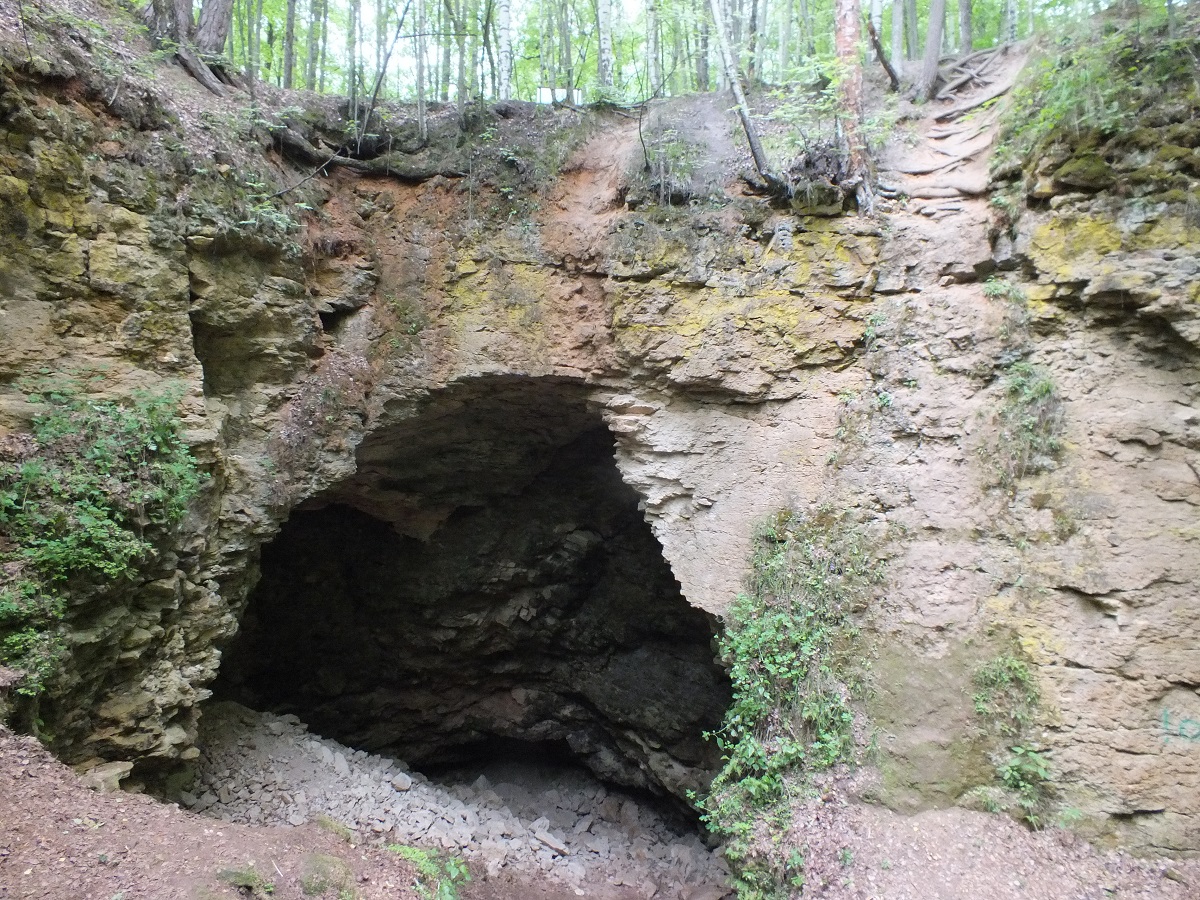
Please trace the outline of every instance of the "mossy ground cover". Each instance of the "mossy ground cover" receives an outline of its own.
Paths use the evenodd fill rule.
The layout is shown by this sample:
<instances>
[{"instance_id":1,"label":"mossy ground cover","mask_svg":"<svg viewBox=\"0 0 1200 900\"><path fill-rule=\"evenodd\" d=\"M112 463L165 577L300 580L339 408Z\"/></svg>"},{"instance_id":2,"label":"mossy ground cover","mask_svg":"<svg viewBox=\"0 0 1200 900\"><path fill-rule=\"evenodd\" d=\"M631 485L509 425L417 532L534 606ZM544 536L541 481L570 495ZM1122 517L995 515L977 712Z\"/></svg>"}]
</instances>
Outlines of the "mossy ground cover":
<instances>
[{"instance_id":1,"label":"mossy ground cover","mask_svg":"<svg viewBox=\"0 0 1200 900\"><path fill-rule=\"evenodd\" d=\"M1200 18L1183 17L1172 34L1162 14L1148 12L1133 19L1105 16L1048 49L1028 68L1004 115L1000 142L992 164L995 170L1012 172L1035 164L1055 148L1067 155L1056 167L1054 177L1064 188L1090 191L1108 188L1125 176L1121 172L1154 169L1156 182L1169 182L1176 175L1185 188L1187 169L1195 164L1193 150L1200 142L1200 133L1194 124L1200 112L1200 88L1193 77L1200 54ZM1151 163L1131 151L1158 150L1171 147Z\"/></svg>"}]
</instances>

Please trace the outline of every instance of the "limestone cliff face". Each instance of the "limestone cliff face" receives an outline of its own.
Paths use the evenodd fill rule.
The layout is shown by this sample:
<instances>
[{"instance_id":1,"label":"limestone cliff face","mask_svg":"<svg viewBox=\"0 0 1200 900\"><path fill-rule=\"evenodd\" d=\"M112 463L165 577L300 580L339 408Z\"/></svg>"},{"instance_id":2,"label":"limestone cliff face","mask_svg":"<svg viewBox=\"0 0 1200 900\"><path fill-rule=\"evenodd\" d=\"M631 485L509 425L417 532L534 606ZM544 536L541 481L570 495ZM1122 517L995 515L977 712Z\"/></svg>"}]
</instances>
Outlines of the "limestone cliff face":
<instances>
[{"instance_id":1,"label":"limestone cliff face","mask_svg":"<svg viewBox=\"0 0 1200 900\"><path fill-rule=\"evenodd\" d=\"M526 221L478 220L482 200L441 175L410 185L385 177L341 175L311 184L313 213L292 236L265 219L230 230L188 200L188 173L167 167L179 128L137 132L73 91L70 83L5 79L0 103L0 436L27 429L31 413L18 379L41 371L101 374L104 394L181 381L187 437L210 479L173 545L144 566L141 579L71 607L68 673L42 712L62 751L72 762L96 756L166 762L194 755L195 718L257 578L260 550L297 508L350 507L424 542L492 488L455 489L454 467L485 472L504 439L473 447L439 426L472 402L496 402L490 414L541 448L602 422L615 442L615 459L689 604L718 616L740 589L753 524L782 506L830 502L846 508L877 538L888 561L888 586L870 616L876 688L868 709L884 754L878 798L902 808L951 803L995 780L994 745L973 710L976 672L989 659L1017 648L1033 662L1043 701L1032 735L1049 752L1064 806L1077 808L1088 833L1147 851L1200 852L1200 552L1200 374L1196 262L1200 233L1183 205L1088 195L1025 210L1011 231L994 228L980 200L953 217L930 219L896 208L876 219L784 217L743 199L717 210L629 209L621 202L637 129L604 120ZM1012 363L1026 357L1050 375L1061 399L1064 449L1004 483L995 451ZM531 383L569 392L576 405L549 424L523 389ZM982 280L997 270L1022 287L1028 306L984 292ZM515 441L503 457L506 483L522 484L526 452ZM217 210L223 173L210 173Z\"/></svg>"}]
</instances>

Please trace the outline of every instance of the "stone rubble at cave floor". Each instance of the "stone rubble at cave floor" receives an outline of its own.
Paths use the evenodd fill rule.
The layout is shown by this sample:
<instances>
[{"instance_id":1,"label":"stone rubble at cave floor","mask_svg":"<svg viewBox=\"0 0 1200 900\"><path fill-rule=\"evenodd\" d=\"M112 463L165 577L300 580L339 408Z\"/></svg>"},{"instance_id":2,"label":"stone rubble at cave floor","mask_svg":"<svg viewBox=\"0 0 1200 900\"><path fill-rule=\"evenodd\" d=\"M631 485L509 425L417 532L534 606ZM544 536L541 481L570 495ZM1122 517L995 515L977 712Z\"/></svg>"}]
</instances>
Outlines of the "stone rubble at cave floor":
<instances>
[{"instance_id":1,"label":"stone rubble at cave floor","mask_svg":"<svg viewBox=\"0 0 1200 900\"><path fill-rule=\"evenodd\" d=\"M632 885L654 895L701 900L715 900L725 895L728 871L720 852L711 853L696 834L670 825L650 804L599 783L582 769L555 769L509 762L490 765L494 781L482 773L472 783L438 784L399 761L355 750L309 732L296 716L259 713L230 701L208 705L203 718L198 780L193 792L183 795L183 804L197 812L226 821L256 825L301 825L311 821L336 830L342 825L366 841L417 846L461 854L493 878L503 870L543 874L570 887L581 897L588 884Z\"/></svg>"}]
</instances>

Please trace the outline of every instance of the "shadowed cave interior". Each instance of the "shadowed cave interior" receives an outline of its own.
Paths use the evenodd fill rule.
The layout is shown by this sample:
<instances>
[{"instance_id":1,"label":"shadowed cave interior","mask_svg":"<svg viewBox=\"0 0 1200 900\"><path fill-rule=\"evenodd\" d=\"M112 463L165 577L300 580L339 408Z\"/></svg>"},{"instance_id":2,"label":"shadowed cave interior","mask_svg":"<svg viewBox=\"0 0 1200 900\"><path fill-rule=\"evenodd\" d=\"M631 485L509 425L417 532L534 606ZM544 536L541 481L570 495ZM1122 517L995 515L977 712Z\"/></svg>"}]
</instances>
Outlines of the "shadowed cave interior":
<instances>
[{"instance_id":1,"label":"shadowed cave interior","mask_svg":"<svg viewBox=\"0 0 1200 900\"><path fill-rule=\"evenodd\" d=\"M716 728L730 700L729 679L714 659L714 619L688 605L614 460L614 441L580 387L562 381L486 378L435 396L415 415L369 436L359 448L357 474L295 512L262 554L261 579L251 596L238 637L226 651L215 695L256 708L294 713L314 731L357 748L396 757L429 774L509 759L572 760L606 782L683 800L689 789L703 789L720 762L716 749L701 733Z\"/></svg>"}]
</instances>

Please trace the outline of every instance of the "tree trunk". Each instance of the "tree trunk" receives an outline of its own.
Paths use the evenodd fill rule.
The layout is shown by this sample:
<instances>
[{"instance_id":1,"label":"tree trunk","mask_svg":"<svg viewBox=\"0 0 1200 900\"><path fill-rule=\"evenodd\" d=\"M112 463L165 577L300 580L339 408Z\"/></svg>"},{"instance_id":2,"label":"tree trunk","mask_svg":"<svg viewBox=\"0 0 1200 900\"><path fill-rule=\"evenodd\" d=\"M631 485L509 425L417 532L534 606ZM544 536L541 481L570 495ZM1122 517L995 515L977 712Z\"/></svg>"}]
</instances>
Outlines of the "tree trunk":
<instances>
[{"instance_id":1,"label":"tree trunk","mask_svg":"<svg viewBox=\"0 0 1200 900\"><path fill-rule=\"evenodd\" d=\"M869 17L871 22L874 27L876 35L882 34L883 8L883 0L870 0L869 11Z\"/></svg>"},{"instance_id":2,"label":"tree trunk","mask_svg":"<svg viewBox=\"0 0 1200 900\"><path fill-rule=\"evenodd\" d=\"M903 77L904 17L904 5L903 0L892 0L891 48L891 62L898 76Z\"/></svg>"},{"instance_id":3,"label":"tree trunk","mask_svg":"<svg viewBox=\"0 0 1200 900\"><path fill-rule=\"evenodd\" d=\"M286 89L291 89L293 84L295 61L295 22L296 0L287 0L283 56L283 71L282 86Z\"/></svg>"},{"instance_id":4,"label":"tree trunk","mask_svg":"<svg viewBox=\"0 0 1200 900\"><path fill-rule=\"evenodd\" d=\"M559 8L560 15L559 22L559 49L561 60L560 64L563 75L565 93L564 98L567 104L575 103L574 84L574 62L571 35L571 9L568 3L562 2Z\"/></svg>"},{"instance_id":5,"label":"tree trunk","mask_svg":"<svg viewBox=\"0 0 1200 900\"><path fill-rule=\"evenodd\" d=\"M904 0L905 8L904 12L906 47L905 59L914 60L918 58L920 49L916 0Z\"/></svg>"},{"instance_id":6,"label":"tree trunk","mask_svg":"<svg viewBox=\"0 0 1200 900\"><path fill-rule=\"evenodd\" d=\"M443 39L441 48L440 77L438 92L439 100L444 103L449 101L449 93L453 60L453 33L457 30L455 16L449 0L443 0L440 10L440 20L442 24Z\"/></svg>"},{"instance_id":7,"label":"tree trunk","mask_svg":"<svg viewBox=\"0 0 1200 900\"><path fill-rule=\"evenodd\" d=\"M358 87L357 72L358 50L358 22L360 14L360 0L350 0L348 11L348 24L346 38L346 51L347 67L345 93L349 99L353 118L357 121L358 105Z\"/></svg>"},{"instance_id":8,"label":"tree trunk","mask_svg":"<svg viewBox=\"0 0 1200 900\"><path fill-rule=\"evenodd\" d=\"M973 45L972 22L972 0L957 0L958 4L959 34L959 51L965 54L971 52Z\"/></svg>"},{"instance_id":9,"label":"tree trunk","mask_svg":"<svg viewBox=\"0 0 1200 900\"><path fill-rule=\"evenodd\" d=\"M494 5L493 0L488 0L480 30L482 52L479 90L479 97L487 95L486 84L489 71L491 78L491 96L496 97L498 93L498 66L493 50L494 22L493 17ZM488 64L486 72L482 67L482 58L486 58Z\"/></svg>"},{"instance_id":10,"label":"tree trunk","mask_svg":"<svg viewBox=\"0 0 1200 900\"><path fill-rule=\"evenodd\" d=\"M659 11L658 6L659 0L647 0L646 37L648 97L657 97L661 89L661 74L659 68L660 53L659 48Z\"/></svg>"},{"instance_id":11,"label":"tree trunk","mask_svg":"<svg viewBox=\"0 0 1200 900\"><path fill-rule=\"evenodd\" d=\"M466 96L467 44L466 25L466 8L467 0L460 0L455 21L456 43L457 49L456 94L455 101L461 114L465 110Z\"/></svg>"},{"instance_id":12,"label":"tree trunk","mask_svg":"<svg viewBox=\"0 0 1200 900\"><path fill-rule=\"evenodd\" d=\"M1014 42L1017 36L1018 20L1017 0L1004 0L1000 29L1000 41L1009 43Z\"/></svg>"},{"instance_id":13,"label":"tree trunk","mask_svg":"<svg viewBox=\"0 0 1200 900\"><path fill-rule=\"evenodd\" d=\"M782 83L787 81L787 75L791 62L792 27L794 15L794 0L787 0L782 17L780 28L778 65L779 63L779 79Z\"/></svg>"},{"instance_id":14,"label":"tree trunk","mask_svg":"<svg viewBox=\"0 0 1200 900\"><path fill-rule=\"evenodd\" d=\"M938 75L938 65L941 53L946 6L946 0L931 0L924 56L915 94L918 99L931 100L936 92L936 83Z\"/></svg>"},{"instance_id":15,"label":"tree trunk","mask_svg":"<svg viewBox=\"0 0 1200 900\"><path fill-rule=\"evenodd\" d=\"M748 140L757 171L772 191L782 194L787 192L787 184L771 171L768 160L752 120L729 40L722 0L710 0L715 32L725 78L729 83L733 92L737 107L738 115Z\"/></svg>"},{"instance_id":16,"label":"tree trunk","mask_svg":"<svg viewBox=\"0 0 1200 900\"><path fill-rule=\"evenodd\" d=\"M703 9L699 9L699 24L697 44L696 71L697 91L707 92L710 88L709 53L709 23Z\"/></svg>"},{"instance_id":17,"label":"tree trunk","mask_svg":"<svg viewBox=\"0 0 1200 900\"><path fill-rule=\"evenodd\" d=\"M597 78L598 84L602 91L610 89L614 86L614 67L612 29L612 21L613 15L612 0L597 0L597 25L598 41Z\"/></svg>"},{"instance_id":18,"label":"tree trunk","mask_svg":"<svg viewBox=\"0 0 1200 900\"><path fill-rule=\"evenodd\" d=\"M859 53L861 34L861 9L859 0L835 0L835 43L836 53L842 68L841 91L841 104L844 112L843 129L849 160L849 169L852 174L865 180L867 172L866 151L861 135L860 126L862 115L862 82L863 76Z\"/></svg>"},{"instance_id":19,"label":"tree trunk","mask_svg":"<svg viewBox=\"0 0 1200 900\"><path fill-rule=\"evenodd\" d=\"M310 15L310 20L307 38L307 48L305 72L305 86L310 90L315 90L317 82L317 65L323 16L321 12L321 4L327 0L311 0Z\"/></svg>"},{"instance_id":20,"label":"tree trunk","mask_svg":"<svg viewBox=\"0 0 1200 900\"><path fill-rule=\"evenodd\" d=\"M322 0L322 25L321 29L319 67L318 90L323 92L325 89L327 69L328 49L328 0Z\"/></svg>"},{"instance_id":21,"label":"tree trunk","mask_svg":"<svg viewBox=\"0 0 1200 900\"><path fill-rule=\"evenodd\" d=\"M143 11L143 20L152 38L158 43L166 41L179 44L192 40L192 0L151 0Z\"/></svg>"},{"instance_id":22,"label":"tree trunk","mask_svg":"<svg viewBox=\"0 0 1200 900\"><path fill-rule=\"evenodd\" d=\"M800 0L801 7L802 37L803 55L809 57L814 56L816 52L812 11L812 4L807 0Z\"/></svg>"},{"instance_id":23,"label":"tree trunk","mask_svg":"<svg viewBox=\"0 0 1200 900\"><path fill-rule=\"evenodd\" d=\"M747 81L751 88L757 84L760 78L758 54L759 10L760 0L750 0L750 9L747 36Z\"/></svg>"},{"instance_id":24,"label":"tree trunk","mask_svg":"<svg viewBox=\"0 0 1200 900\"><path fill-rule=\"evenodd\" d=\"M250 56L247 70L251 85L251 93L253 98L254 92L253 86L260 76L261 52L261 29L263 5L263 0L258 0L250 5L249 38L249 50Z\"/></svg>"},{"instance_id":25,"label":"tree trunk","mask_svg":"<svg viewBox=\"0 0 1200 900\"><path fill-rule=\"evenodd\" d=\"M392 10L390 4L383 0L376 0L374 14L375 48L374 60L378 76L383 76L386 67L382 64L386 50L388 27ZM367 83L364 78L364 88ZM363 55L365 59L365 46Z\"/></svg>"},{"instance_id":26,"label":"tree trunk","mask_svg":"<svg viewBox=\"0 0 1200 900\"><path fill-rule=\"evenodd\" d=\"M513 60L513 48L511 14L511 0L497 0L496 14L497 34L499 64L498 95L500 100L508 100L512 98Z\"/></svg>"},{"instance_id":27,"label":"tree trunk","mask_svg":"<svg viewBox=\"0 0 1200 900\"><path fill-rule=\"evenodd\" d=\"M472 2L464 2L464 10L463 21L472 23L467 42L466 68L465 73L466 97L468 101L477 97L479 83L480 59L480 52L479 12L478 0Z\"/></svg>"},{"instance_id":28,"label":"tree trunk","mask_svg":"<svg viewBox=\"0 0 1200 900\"><path fill-rule=\"evenodd\" d=\"M416 60L416 80L418 131L421 145L424 146L428 140L425 82L426 28L426 0L416 0L416 48L415 52ZM507 6L507 0L501 1Z\"/></svg>"},{"instance_id":29,"label":"tree trunk","mask_svg":"<svg viewBox=\"0 0 1200 900\"><path fill-rule=\"evenodd\" d=\"M196 35L196 46L200 53L216 56L224 53L232 25L233 15L233 0L203 0Z\"/></svg>"},{"instance_id":30,"label":"tree trunk","mask_svg":"<svg viewBox=\"0 0 1200 900\"><path fill-rule=\"evenodd\" d=\"M152 0L143 12L143 19L156 45L174 45L175 56L188 72L207 89L219 96L224 96L227 91L210 68L196 53L193 42L194 32L191 0Z\"/></svg>"}]
</instances>

